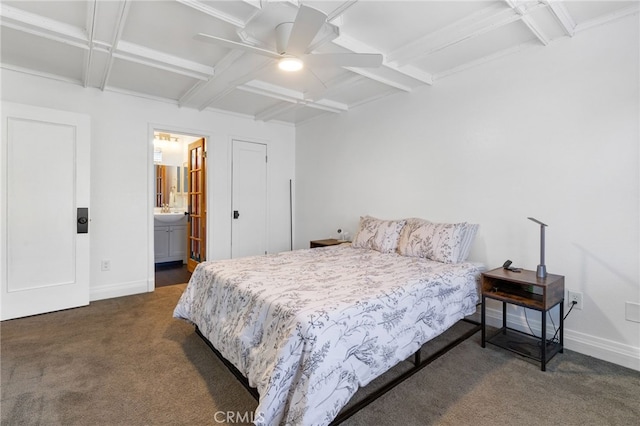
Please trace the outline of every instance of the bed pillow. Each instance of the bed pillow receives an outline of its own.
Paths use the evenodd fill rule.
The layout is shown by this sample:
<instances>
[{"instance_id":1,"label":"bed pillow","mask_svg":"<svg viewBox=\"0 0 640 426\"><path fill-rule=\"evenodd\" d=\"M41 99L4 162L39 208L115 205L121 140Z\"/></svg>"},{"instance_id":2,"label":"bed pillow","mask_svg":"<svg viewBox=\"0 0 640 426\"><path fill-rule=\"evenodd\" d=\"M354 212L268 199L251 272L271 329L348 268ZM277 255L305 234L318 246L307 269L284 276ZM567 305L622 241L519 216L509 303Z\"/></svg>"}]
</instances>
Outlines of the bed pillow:
<instances>
[{"instance_id":1,"label":"bed pillow","mask_svg":"<svg viewBox=\"0 0 640 426\"><path fill-rule=\"evenodd\" d=\"M403 253L406 253L409 249L410 239L412 234L419 228L424 225L431 223L430 221L424 219L418 218L407 218L405 225L402 229L399 238L397 250L399 254L407 255Z\"/></svg>"},{"instance_id":2,"label":"bed pillow","mask_svg":"<svg viewBox=\"0 0 640 426\"><path fill-rule=\"evenodd\" d=\"M352 241L352 247L357 248L363 248L375 250L384 253L392 253L396 251L400 233L405 224L405 220L383 220L368 216L364 216L360 218L359 227Z\"/></svg>"},{"instance_id":3,"label":"bed pillow","mask_svg":"<svg viewBox=\"0 0 640 426\"><path fill-rule=\"evenodd\" d=\"M404 256L426 258L444 263L458 263L461 257L461 250L463 238L463 233L466 223L433 223L420 219L413 219L408 221L401 241L398 246L398 253Z\"/></svg>"},{"instance_id":4,"label":"bed pillow","mask_svg":"<svg viewBox=\"0 0 640 426\"><path fill-rule=\"evenodd\" d=\"M473 241L474 241L479 225L477 224L464 223L463 226L462 236L460 244L460 248L458 262L462 262L466 261L469 255Z\"/></svg>"}]
</instances>

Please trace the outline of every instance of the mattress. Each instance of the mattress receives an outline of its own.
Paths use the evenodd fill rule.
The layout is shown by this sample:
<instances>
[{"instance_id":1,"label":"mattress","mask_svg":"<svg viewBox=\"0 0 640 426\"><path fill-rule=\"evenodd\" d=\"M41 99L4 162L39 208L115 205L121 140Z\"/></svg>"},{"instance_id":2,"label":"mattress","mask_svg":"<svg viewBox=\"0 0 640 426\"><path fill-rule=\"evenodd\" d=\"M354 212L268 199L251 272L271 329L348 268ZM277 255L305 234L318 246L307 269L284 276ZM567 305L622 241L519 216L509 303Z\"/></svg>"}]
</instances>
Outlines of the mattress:
<instances>
[{"instance_id":1,"label":"mattress","mask_svg":"<svg viewBox=\"0 0 640 426\"><path fill-rule=\"evenodd\" d=\"M415 352L426 342L440 334L464 317L476 312L481 266L471 263L446 264L421 258L400 256L396 253L384 254L373 250L352 248L348 243L337 246L293 251L276 254L208 262L198 265L174 311L174 316L193 323L219 352L238 369L259 392L260 398L254 417L256 424L324 425L332 421L357 390Z\"/></svg>"}]
</instances>

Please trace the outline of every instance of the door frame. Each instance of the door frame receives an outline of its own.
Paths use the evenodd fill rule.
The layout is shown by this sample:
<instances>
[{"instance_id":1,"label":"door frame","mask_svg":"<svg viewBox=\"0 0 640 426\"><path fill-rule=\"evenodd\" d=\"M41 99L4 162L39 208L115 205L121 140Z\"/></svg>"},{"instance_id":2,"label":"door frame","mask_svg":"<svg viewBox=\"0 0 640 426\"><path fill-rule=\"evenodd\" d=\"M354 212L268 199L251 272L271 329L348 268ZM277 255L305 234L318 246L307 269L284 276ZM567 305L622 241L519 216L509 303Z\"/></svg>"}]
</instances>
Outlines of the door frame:
<instances>
[{"instance_id":1,"label":"door frame","mask_svg":"<svg viewBox=\"0 0 640 426\"><path fill-rule=\"evenodd\" d=\"M154 153L154 132L172 133L202 138L205 140L205 149L209 152L211 137L210 132L191 128L185 128L177 126L153 123L149 123L148 128L148 136L147 175L148 176L147 203L148 230L147 233L148 248L147 255L148 262L147 281L147 291L152 293L155 289L154 222L155 194L154 192L155 182ZM211 232L210 215L206 215L206 239L205 241L206 253L210 253L210 249L209 244ZM205 189L206 198L209 199L210 177L211 173L207 173ZM210 209L209 204L206 209Z\"/></svg>"}]
</instances>

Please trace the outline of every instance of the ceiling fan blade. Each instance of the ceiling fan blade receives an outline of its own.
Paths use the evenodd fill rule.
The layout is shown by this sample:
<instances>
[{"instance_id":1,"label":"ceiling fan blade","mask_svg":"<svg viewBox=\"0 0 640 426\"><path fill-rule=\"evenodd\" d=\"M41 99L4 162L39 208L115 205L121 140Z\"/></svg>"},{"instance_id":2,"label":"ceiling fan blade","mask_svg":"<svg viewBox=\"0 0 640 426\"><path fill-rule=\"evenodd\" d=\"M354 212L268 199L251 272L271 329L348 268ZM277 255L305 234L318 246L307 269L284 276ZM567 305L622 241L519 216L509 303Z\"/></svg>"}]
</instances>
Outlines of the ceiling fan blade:
<instances>
[{"instance_id":1,"label":"ceiling fan blade","mask_svg":"<svg viewBox=\"0 0 640 426\"><path fill-rule=\"evenodd\" d=\"M287 54L294 55L300 55L304 54L308 47L322 27L326 21L327 16L322 12L307 6L301 5L299 9L285 50Z\"/></svg>"},{"instance_id":2,"label":"ceiling fan blade","mask_svg":"<svg viewBox=\"0 0 640 426\"><path fill-rule=\"evenodd\" d=\"M200 33L196 35L195 34L194 39L210 43L229 48L243 50L248 52L265 56L270 57L276 59L280 59L281 55L271 51L264 49L241 43L225 39L202 33Z\"/></svg>"},{"instance_id":3,"label":"ceiling fan blade","mask_svg":"<svg viewBox=\"0 0 640 426\"><path fill-rule=\"evenodd\" d=\"M354 67L379 67L382 63L383 59L383 55L379 54L351 53L328 53L326 54L315 54L305 55L302 59L305 64L311 67L324 67L331 66Z\"/></svg>"}]
</instances>

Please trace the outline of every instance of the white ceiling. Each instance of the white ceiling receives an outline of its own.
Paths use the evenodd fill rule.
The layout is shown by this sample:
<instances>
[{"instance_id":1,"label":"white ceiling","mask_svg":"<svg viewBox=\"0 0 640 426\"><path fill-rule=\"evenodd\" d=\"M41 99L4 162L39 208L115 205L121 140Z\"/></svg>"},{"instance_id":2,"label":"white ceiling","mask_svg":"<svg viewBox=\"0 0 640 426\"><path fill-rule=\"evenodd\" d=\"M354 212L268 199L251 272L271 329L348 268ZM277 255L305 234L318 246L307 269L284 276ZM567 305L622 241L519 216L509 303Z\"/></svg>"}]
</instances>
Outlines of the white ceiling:
<instances>
[{"instance_id":1,"label":"white ceiling","mask_svg":"<svg viewBox=\"0 0 640 426\"><path fill-rule=\"evenodd\" d=\"M437 85L439 80L457 72L472 72L476 65L533 47L543 47L561 39L640 11L638 1L595 1L513 0L477 1L385 1L363 0L309 1L228 0L224 1L192 0L130 0L14 1L2 0L0 6L1 68L43 76L81 85L174 103L182 107L230 112L260 120L298 124L323 114L337 114L392 94L412 91L424 85ZM385 58L380 68L319 68L289 75L278 70L275 59L205 43L193 38L199 32L274 50L274 28L279 22L294 21L299 3L321 10L327 15L327 22L312 44L314 52L381 53Z\"/></svg>"}]
</instances>

